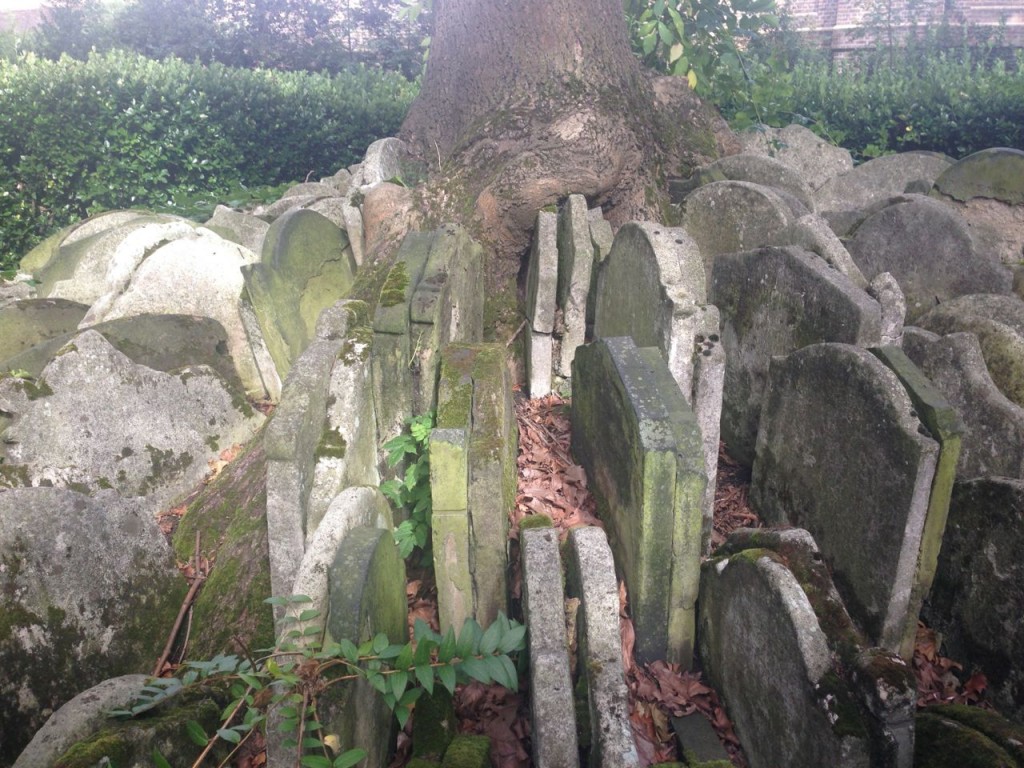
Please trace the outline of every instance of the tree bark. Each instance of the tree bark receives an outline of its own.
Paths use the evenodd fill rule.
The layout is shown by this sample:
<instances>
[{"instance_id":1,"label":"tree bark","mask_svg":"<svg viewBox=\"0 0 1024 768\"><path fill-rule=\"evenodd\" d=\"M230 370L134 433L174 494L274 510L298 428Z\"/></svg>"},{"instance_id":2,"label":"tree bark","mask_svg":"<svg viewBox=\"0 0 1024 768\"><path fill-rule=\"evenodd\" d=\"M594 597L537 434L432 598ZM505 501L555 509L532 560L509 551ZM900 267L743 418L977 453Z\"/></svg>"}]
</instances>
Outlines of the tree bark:
<instances>
[{"instance_id":1,"label":"tree bark","mask_svg":"<svg viewBox=\"0 0 1024 768\"><path fill-rule=\"evenodd\" d=\"M651 77L632 54L621 0L435 0L435 30L423 85L404 122L401 135L433 172L421 196L428 220L460 219L495 249L496 261L490 275L488 290L504 291L519 269L537 211L573 193L584 194L591 206L600 205L614 226L636 218L663 219L665 176L686 176L697 165L736 149L735 139L715 112L704 107L682 80Z\"/></svg>"}]
</instances>

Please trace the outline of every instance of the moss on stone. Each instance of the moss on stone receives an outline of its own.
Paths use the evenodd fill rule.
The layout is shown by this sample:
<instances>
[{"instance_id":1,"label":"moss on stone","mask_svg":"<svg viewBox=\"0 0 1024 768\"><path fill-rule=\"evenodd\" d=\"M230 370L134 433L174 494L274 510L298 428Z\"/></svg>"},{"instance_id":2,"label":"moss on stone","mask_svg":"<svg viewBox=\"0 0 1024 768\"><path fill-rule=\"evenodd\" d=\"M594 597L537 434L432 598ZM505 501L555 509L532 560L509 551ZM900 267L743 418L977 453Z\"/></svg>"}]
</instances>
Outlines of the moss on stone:
<instances>
[{"instance_id":1,"label":"moss on stone","mask_svg":"<svg viewBox=\"0 0 1024 768\"><path fill-rule=\"evenodd\" d=\"M139 489L139 495L145 495L169 479L181 476L195 460L190 453L182 452L176 457L173 450L163 450L148 444L144 447L150 457L151 467L151 472L141 483Z\"/></svg>"},{"instance_id":2,"label":"moss on stone","mask_svg":"<svg viewBox=\"0 0 1024 768\"><path fill-rule=\"evenodd\" d=\"M0 489L5 488L12 488L27 487L31 484L27 465L12 465L0 464Z\"/></svg>"},{"instance_id":3,"label":"moss on stone","mask_svg":"<svg viewBox=\"0 0 1024 768\"><path fill-rule=\"evenodd\" d=\"M129 764L131 753L131 749L122 736L115 731L104 730L87 740L75 744L56 760L55 767L64 768L92 768L100 764L105 759L113 766L125 766Z\"/></svg>"},{"instance_id":4,"label":"moss on stone","mask_svg":"<svg viewBox=\"0 0 1024 768\"><path fill-rule=\"evenodd\" d=\"M416 757L440 760L447 750L456 732L457 723L452 696L444 687L436 686L432 694L421 696L416 705L416 716L413 721L413 753Z\"/></svg>"},{"instance_id":5,"label":"moss on stone","mask_svg":"<svg viewBox=\"0 0 1024 768\"><path fill-rule=\"evenodd\" d=\"M849 736L858 739L868 739L868 732L863 713L858 703L851 693L850 686L834 671L828 671L816 687L819 699L824 705L834 733L840 738Z\"/></svg>"},{"instance_id":6,"label":"moss on stone","mask_svg":"<svg viewBox=\"0 0 1024 768\"><path fill-rule=\"evenodd\" d=\"M520 531L537 528L548 528L553 527L553 522L549 516L541 514L528 514L519 521L519 527Z\"/></svg>"},{"instance_id":7,"label":"moss on stone","mask_svg":"<svg viewBox=\"0 0 1024 768\"><path fill-rule=\"evenodd\" d=\"M401 304L406 301L406 292L409 285L409 276L405 262L399 260L389 271L381 289L380 294L379 305L383 307L389 307Z\"/></svg>"},{"instance_id":8,"label":"moss on stone","mask_svg":"<svg viewBox=\"0 0 1024 768\"><path fill-rule=\"evenodd\" d=\"M489 768L490 764L489 754L490 750L490 739L485 736L464 734L456 737L451 743L445 753L442 765L446 768Z\"/></svg>"},{"instance_id":9,"label":"moss on stone","mask_svg":"<svg viewBox=\"0 0 1024 768\"><path fill-rule=\"evenodd\" d=\"M915 721L914 765L932 768L1016 768L1019 764L1004 750L981 732L947 717L927 710L918 714Z\"/></svg>"},{"instance_id":10,"label":"moss on stone","mask_svg":"<svg viewBox=\"0 0 1024 768\"><path fill-rule=\"evenodd\" d=\"M982 733L1012 755L1020 764L1024 766L1024 726L1011 722L996 712L967 705L949 704L931 708L927 711L970 727Z\"/></svg>"},{"instance_id":11,"label":"moss on stone","mask_svg":"<svg viewBox=\"0 0 1024 768\"><path fill-rule=\"evenodd\" d=\"M346 441L337 428L332 429L325 428L316 449L315 454L316 458L333 458L342 459L346 456L347 445Z\"/></svg>"}]
</instances>

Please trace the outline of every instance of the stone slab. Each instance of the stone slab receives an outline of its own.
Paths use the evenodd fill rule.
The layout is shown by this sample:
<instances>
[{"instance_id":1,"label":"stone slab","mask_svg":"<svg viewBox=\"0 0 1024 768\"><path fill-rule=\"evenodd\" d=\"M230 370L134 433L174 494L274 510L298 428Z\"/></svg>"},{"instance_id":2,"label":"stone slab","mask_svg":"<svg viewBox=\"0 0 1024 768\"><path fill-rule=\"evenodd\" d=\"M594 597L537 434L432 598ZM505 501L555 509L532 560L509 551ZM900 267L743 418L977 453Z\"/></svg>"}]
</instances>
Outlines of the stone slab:
<instances>
[{"instance_id":1,"label":"stone slab","mask_svg":"<svg viewBox=\"0 0 1024 768\"><path fill-rule=\"evenodd\" d=\"M590 236L587 205L584 196L575 194L569 196L558 214L557 238L559 266L558 270L557 303L562 312L565 327L556 372L565 377L571 376L572 363L577 347L584 343L586 332L587 299L590 294L594 259L594 251Z\"/></svg>"},{"instance_id":2,"label":"stone slab","mask_svg":"<svg viewBox=\"0 0 1024 768\"><path fill-rule=\"evenodd\" d=\"M245 247L254 253L262 253L263 243L270 225L266 221L250 214L223 205L219 205L215 208L213 216L203 225L224 237Z\"/></svg>"},{"instance_id":3,"label":"stone slab","mask_svg":"<svg viewBox=\"0 0 1024 768\"><path fill-rule=\"evenodd\" d=\"M529 383L529 394L531 398L542 398L551 392L552 385L553 339L551 334L536 332L529 326L525 329L527 348L527 371Z\"/></svg>"},{"instance_id":4,"label":"stone slab","mask_svg":"<svg viewBox=\"0 0 1024 768\"><path fill-rule=\"evenodd\" d=\"M784 235L780 239L779 245L794 245L817 254L832 267L847 277L858 287L866 288L868 281L859 269L843 243L833 231L826 220L816 214L809 214L795 220Z\"/></svg>"},{"instance_id":5,"label":"stone slab","mask_svg":"<svg viewBox=\"0 0 1024 768\"><path fill-rule=\"evenodd\" d=\"M760 426L750 496L753 506L769 524L805 527L818 543L852 615L860 622L872 643L898 653L918 614L912 604L939 450L937 442L924 434L913 404L897 377L865 349L845 344L816 344L773 360Z\"/></svg>"},{"instance_id":6,"label":"stone slab","mask_svg":"<svg viewBox=\"0 0 1024 768\"><path fill-rule=\"evenodd\" d=\"M746 152L756 152L773 157L795 169L813 190L820 188L830 179L853 168L853 161L849 151L823 140L805 127L793 124L779 129L759 125L738 134Z\"/></svg>"},{"instance_id":7,"label":"stone slab","mask_svg":"<svg viewBox=\"0 0 1024 768\"><path fill-rule=\"evenodd\" d=\"M953 165L953 159L939 153L919 152L905 152L874 158L832 178L817 190L818 207L823 210L862 209L887 198L902 194L910 183L924 181L929 188L939 176Z\"/></svg>"},{"instance_id":8,"label":"stone slab","mask_svg":"<svg viewBox=\"0 0 1024 768\"><path fill-rule=\"evenodd\" d=\"M573 768L579 764L575 712L563 604L562 571L557 530L548 528L521 531L520 537L523 577L523 610L529 638L533 763L537 766Z\"/></svg>"},{"instance_id":9,"label":"stone slab","mask_svg":"<svg viewBox=\"0 0 1024 768\"><path fill-rule=\"evenodd\" d=\"M15 302L0 309L0 364L51 338L67 335L75 330L89 308L85 305L61 299L29 299Z\"/></svg>"},{"instance_id":10,"label":"stone slab","mask_svg":"<svg viewBox=\"0 0 1024 768\"><path fill-rule=\"evenodd\" d=\"M991 198L1015 205L1024 204L1024 151L1006 147L986 149L963 158L944 171L935 181L936 190L957 200L964 201L977 197Z\"/></svg>"},{"instance_id":11,"label":"stone slab","mask_svg":"<svg viewBox=\"0 0 1024 768\"><path fill-rule=\"evenodd\" d=\"M558 283L558 254L557 235L558 217L554 212L540 211L537 216L529 260L527 283L527 313L530 328L536 332L551 334L554 328L554 318L556 303L556 291Z\"/></svg>"},{"instance_id":12,"label":"stone slab","mask_svg":"<svg viewBox=\"0 0 1024 768\"><path fill-rule=\"evenodd\" d=\"M438 595L438 614L441 633L446 633L450 627L458 634L466 620L473 615L473 588L470 553L471 530L468 511L447 511L434 509L432 513L432 540L434 569Z\"/></svg>"},{"instance_id":13,"label":"stone slab","mask_svg":"<svg viewBox=\"0 0 1024 768\"><path fill-rule=\"evenodd\" d=\"M748 153L741 153L722 158L701 169L700 174L703 179L707 173L709 181L726 180L743 181L781 190L795 197L810 211L816 210L816 195L797 170L777 159L764 154Z\"/></svg>"},{"instance_id":14,"label":"stone slab","mask_svg":"<svg viewBox=\"0 0 1024 768\"><path fill-rule=\"evenodd\" d=\"M573 375L573 453L587 471L620 568L630 592L637 637L636 656L642 662L665 658L688 669L692 661L694 612L702 533L701 502L706 484L701 437L695 417L678 390L658 349L649 347L640 349L627 337L600 340L580 349Z\"/></svg>"},{"instance_id":15,"label":"stone slab","mask_svg":"<svg viewBox=\"0 0 1024 768\"><path fill-rule=\"evenodd\" d=\"M880 306L842 274L831 268L819 257L796 247L780 248L769 247L746 253L725 255L716 259L712 280L712 300L721 313L722 341L726 359L721 427L722 438L732 456L745 464L752 464L769 362L773 356L787 354L803 346L820 342L839 342L870 346L878 345L881 339Z\"/></svg>"}]
</instances>

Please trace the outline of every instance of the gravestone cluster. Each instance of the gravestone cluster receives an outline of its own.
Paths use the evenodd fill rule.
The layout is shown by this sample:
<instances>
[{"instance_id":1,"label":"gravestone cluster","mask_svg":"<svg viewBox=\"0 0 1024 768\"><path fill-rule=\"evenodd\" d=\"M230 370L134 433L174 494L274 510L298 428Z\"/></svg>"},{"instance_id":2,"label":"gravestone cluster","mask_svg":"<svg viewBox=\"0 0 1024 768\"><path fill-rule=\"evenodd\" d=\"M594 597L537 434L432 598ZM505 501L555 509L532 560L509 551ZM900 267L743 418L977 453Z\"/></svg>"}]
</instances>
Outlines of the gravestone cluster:
<instances>
[{"instance_id":1,"label":"gravestone cluster","mask_svg":"<svg viewBox=\"0 0 1024 768\"><path fill-rule=\"evenodd\" d=\"M992 700L1011 719L1024 717L1024 566L1024 314L1018 270L1024 247L1024 152L994 149L960 160L914 152L854 166L848 154L794 127L745 135L746 150L669 184L679 212L675 225L633 221L616 231L577 194L539 213L526 269L525 350L530 397L572 387L573 453L587 473L604 527L520 529L523 613L528 629L534 765L640 766L630 727L619 626L619 578L628 589L637 661L697 662L725 701L752 766L913 766L916 742L968 727L953 714L918 716L910 663L919 615L944 633L951 653L988 677ZM370 146L363 164L291 190L279 201L248 213L221 207L206 225L134 211L104 213L54 235L22 260L23 279L0 287L0 659L0 765L45 766L101 728L101 711L138 691L186 591L154 517L199 484L226 447L257 444L239 463L252 473L264 596L308 595L312 603L276 610L277 621L313 607L328 639L364 640L380 631L402 642L407 622L405 568L392 534L400 519L378 488L393 473L379 450L414 415L437 410L431 444L432 550L442 631L472 617L485 624L510 608L508 513L514 504L517 443L508 347L484 342L484 249L458 226L410 232L411 198L401 185L403 145L389 138ZM394 718L367 686L354 683L323 700L322 722L343 744L368 748L368 766L387 765ZM720 443L752 472L750 499L769 527L735 532L713 551L713 511ZM377 278L375 308L351 298L353 287L375 269L375 247L400 240L395 260ZM294 758L271 737L267 762L284 767ZM993 754L1008 747L989 734ZM273 402L271 417L252 407Z\"/></svg>"}]
</instances>

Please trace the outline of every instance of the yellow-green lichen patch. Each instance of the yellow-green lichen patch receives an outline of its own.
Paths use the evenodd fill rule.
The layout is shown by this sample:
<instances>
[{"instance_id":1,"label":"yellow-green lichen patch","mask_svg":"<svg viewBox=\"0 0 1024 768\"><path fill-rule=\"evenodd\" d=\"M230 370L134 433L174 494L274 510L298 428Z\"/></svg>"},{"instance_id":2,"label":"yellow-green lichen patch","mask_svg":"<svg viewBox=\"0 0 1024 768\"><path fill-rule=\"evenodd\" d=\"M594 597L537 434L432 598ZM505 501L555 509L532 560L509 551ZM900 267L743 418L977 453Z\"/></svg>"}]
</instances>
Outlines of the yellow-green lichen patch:
<instances>
[{"instance_id":1,"label":"yellow-green lichen patch","mask_svg":"<svg viewBox=\"0 0 1024 768\"><path fill-rule=\"evenodd\" d=\"M342 459L346 456L347 443L344 437L337 428L327 428L323 432L315 452L316 458L331 458Z\"/></svg>"},{"instance_id":2,"label":"yellow-green lichen patch","mask_svg":"<svg viewBox=\"0 0 1024 768\"><path fill-rule=\"evenodd\" d=\"M406 293L409 283L409 277L405 262L399 261L390 269L380 292L380 306L389 307L404 303L406 299Z\"/></svg>"}]
</instances>

